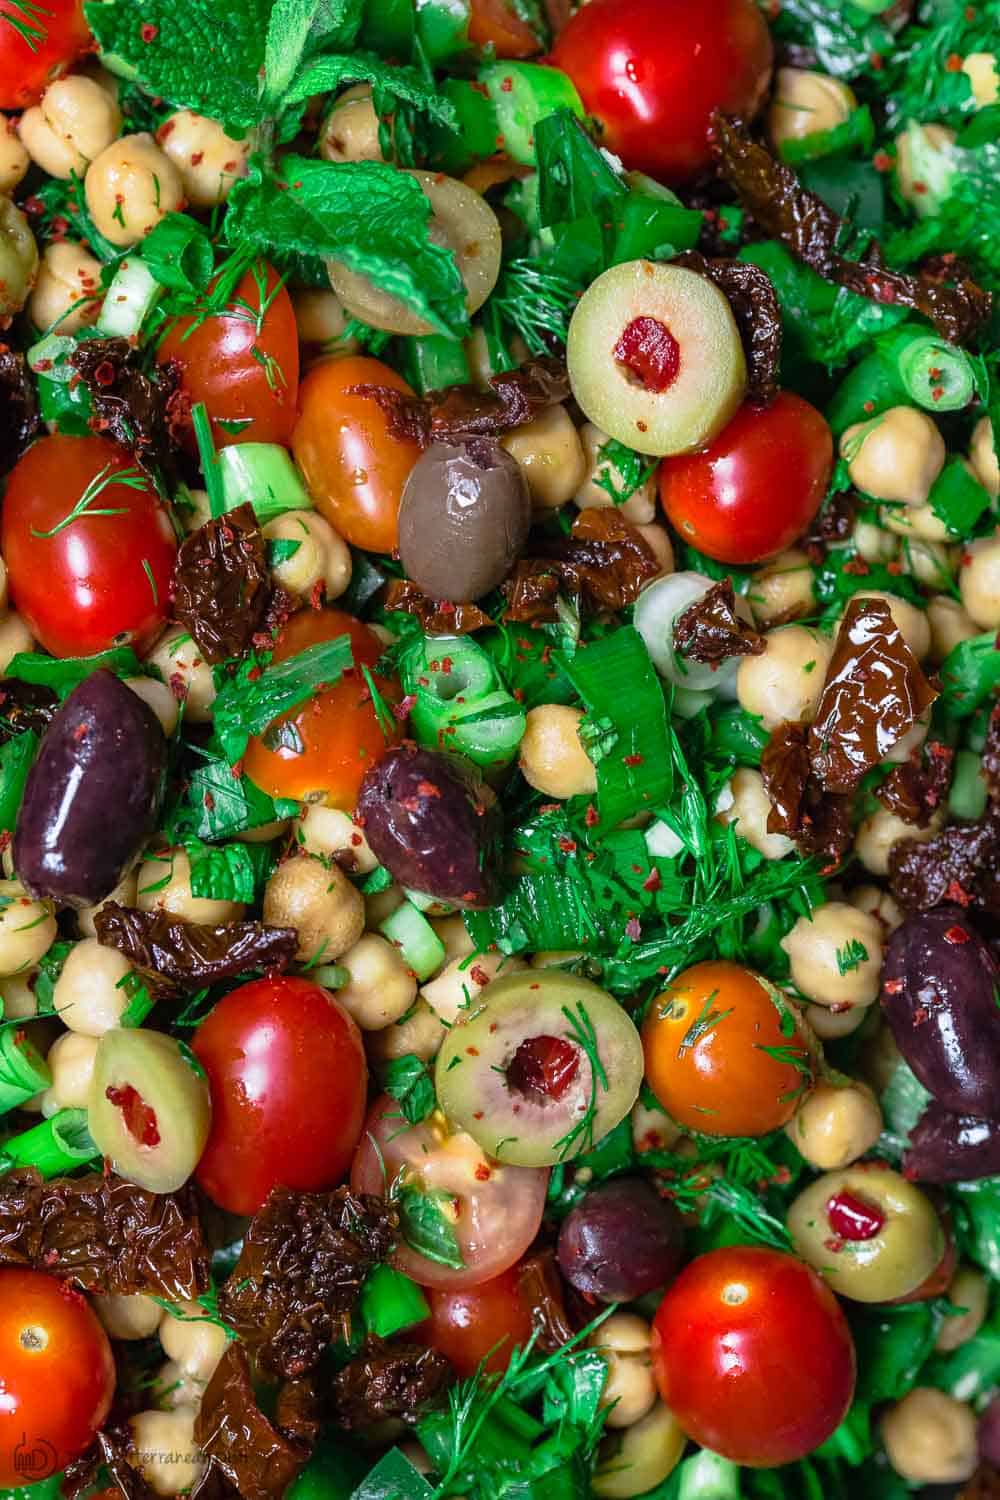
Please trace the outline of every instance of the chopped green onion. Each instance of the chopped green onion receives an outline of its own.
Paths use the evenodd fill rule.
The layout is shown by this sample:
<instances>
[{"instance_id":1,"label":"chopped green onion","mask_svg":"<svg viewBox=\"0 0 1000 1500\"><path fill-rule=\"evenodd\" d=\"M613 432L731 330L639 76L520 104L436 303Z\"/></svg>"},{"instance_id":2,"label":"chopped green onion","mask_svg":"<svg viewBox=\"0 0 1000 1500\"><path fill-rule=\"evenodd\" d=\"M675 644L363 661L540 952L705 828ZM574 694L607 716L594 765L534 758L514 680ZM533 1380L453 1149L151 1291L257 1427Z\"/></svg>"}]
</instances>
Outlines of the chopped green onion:
<instances>
[{"instance_id":1,"label":"chopped green onion","mask_svg":"<svg viewBox=\"0 0 1000 1500\"><path fill-rule=\"evenodd\" d=\"M485 87L496 110L500 136L507 154L520 164L533 166L536 162L534 133L538 122L562 108L570 110L576 117L583 118L585 111L576 87L568 76L555 67L527 62L499 61L479 69L479 81Z\"/></svg>"},{"instance_id":2,"label":"chopped green onion","mask_svg":"<svg viewBox=\"0 0 1000 1500\"><path fill-rule=\"evenodd\" d=\"M428 979L445 961L446 953L444 945L421 911L412 902L406 901L379 924L379 929L388 940L398 947L405 963L420 982Z\"/></svg>"},{"instance_id":3,"label":"chopped green onion","mask_svg":"<svg viewBox=\"0 0 1000 1500\"><path fill-rule=\"evenodd\" d=\"M6 1026L0 1029L0 1116L20 1105L51 1085L52 1075L47 1063L21 1027Z\"/></svg>"},{"instance_id":4,"label":"chopped green onion","mask_svg":"<svg viewBox=\"0 0 1000 1500\"><path fill-rule=\"evenodd\" d=\"M68 356L77 348L77 341L72 337L50 332L28 349L26 356L27 364L35 375L43 374L47 380L57 384L69 384L77 374L68 363Z\"/></svg>"},{"instance_id":5,"label":"chopped green onion","mask_svg":"<svg viewBox=\"0 0 1000 1500\"><path fill-rule=\"evenodd\" d=\"M935 412L960 410L967 406L975 393L976 385L975 371L967 353L926 330L904 325L879 338L877 345L879 357L893 363L908 398L927 410Z\"/></svg>"},{"instance_id":6,"label":"chopped green onion","mask_svg":"<svg viewBox=\"0 0 1000 1500\"><path fill-rule=\"evenodd\" d=\"M421 395L457 384L469 383L471 377L467 357L462 343L442 335L433 334L425 336L408 338L403 341L402 360L406 377Z\"/></svg>"},{"instance_id":7,"label":"chopped green onion","mask_svg":"<svg viewBox=\"0 0 1000 1500\"><path fill-rule=\"evenodd\" d=\"M438 637L419 640L401 660L400 669L405 692L415 698L410 715L411 732L419 744L465 755L476 764L487 766L505 765L513 758L525 731L525 711L501 685L496 665L490 655L469 637Z\"/></svg>"},{"instance_id":8,"label":"chopped green onion","mask_svg":"<svg viewBox=\"0 0 1000 1500\"><path fill-rule=\"evenodd\" d=\"M955 754L954 775L948 799L949 812L956 818L975 820L981 817L987 805L987 785L982 773L980 756L973 751L962 749Z\"/></svg>"},{"instance_id":9,"label":"chopped green onion","mask_svg":"<svg viewBox=\"0 0 1000 1500\"><path fill-rule=\"evenodd\" d=\"M206 289L212 275L215 259L212 242L203 226L186 214L169 213L143 242L143 258L151 272L163 285L182 292L195 293Z\"/></svg>"},{"instance_id":10,"label":"chopped green onion","mask_svg":"<svg viewBox=\"0 0 1000 1500\"><path fill-rule=\"evenodd\" d=\"M0 1147L0 1173L19 1167L34 1167L45 1178L53 1178L75 1169L99 1157L100 1153L89 1132L87 1111L82 1109L62 1109L46 1120L7 1140Z\"/></svg>"},{"instance_id":11,"label":"chopped green onion","mask_svg":"<svg viewBox=\"0 0 1000 1500\"><path fill-rule=\"evenodd\" d=\"M933 511L954 536L965 538L970 534L982 515L990 508L991 500L988 492L968 470L961 457L953 455L947 462L932 486L928 496L928 503Z\"/></svg>"},{"instance_id":12,"label":"chopped green onion","mask_svg":"<svg viewBox=\"0 0 1000 1500\"><path fill-rule=\"evenodd\" d=\"M121 262L106 293L96 327L103 336L130 338L137 336L147 317L159 298L162 287L143 260L138 255L132 255Z\"/></svg>"},{"instance_id":13,"label":"chopped green onion","mask_svg":"<svg viewBox=\"0 0 1000 1500\"><path fill-rule=\"evenodd\" d=\"M430 1308L419 1286L408 1277L386 1264L378 1265L369 1275L362 1286L360 1301L361 1314L368 1332L379 1338L387 1338L430 1317Z\"/></svg>"},{"instance_id":14,"label":"chopped green onion","mask_svg":"<svg viewBox=\"0 0 1000 1500\"><path fill-rule=\"evenodd\" d=\"M452 904L427 893L406 887L402 887L406 897L418 911L435 915L442 915L455 910Z\"/></svg>"},{"instance_id":15,"label":"chopped green onion","mask_svg":"<svg viewBox=\"0 0 1000 1500\"><path fill-rule=\"evenodd\" d=\"M288 511L312 508L312 501L287 450L278 444L244 443L226 446L217 454L223 494L222 512L229 511L244 503L250 502L261 525Z\"/></svg>"},{"instance_id":16,"label":"chopped green onion","mask_svg":"<svg viewBox=\"0 0 1000 1500\"><path fill-rule=\"evenodd\" d=\"M678 1472L679 1484L675 1500L740 1500L741 1494L739 1469L736 1464L704 1448L684 1462Z\"/></svg>"},{"instance_id":17,"label":"chopped green onion","mask_svg":"<svg viewBox=\"0 0 1000 1500\"><path fill-rule=\"evenodd\" d=\"M506 690L499 689L477 702L451 709L432 735L424 735L410 720L414 735L419 743L461 754L476 764L487 768L507 765L516 754L526 729L526 715L524 710Z\"/></svg>"}]
</instances>

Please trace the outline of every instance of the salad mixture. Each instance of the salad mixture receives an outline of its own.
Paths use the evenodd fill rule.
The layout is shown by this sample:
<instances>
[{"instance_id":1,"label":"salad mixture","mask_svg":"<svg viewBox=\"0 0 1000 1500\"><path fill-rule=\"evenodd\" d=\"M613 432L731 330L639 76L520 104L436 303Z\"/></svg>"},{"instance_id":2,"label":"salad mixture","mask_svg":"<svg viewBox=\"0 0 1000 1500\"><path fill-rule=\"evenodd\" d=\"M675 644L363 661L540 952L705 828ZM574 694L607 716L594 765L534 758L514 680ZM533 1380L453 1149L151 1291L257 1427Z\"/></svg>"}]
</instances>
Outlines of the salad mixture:
<instances>
[{"instance_id":1,"label":"salad mixture","mask_svg":"<svg viewBox=\"0 0 1000 1500\"><path fill-rule=\"evenodd\" d=\"M0 0L0 1489L6 1500L590 1500L983 1500L1000 1495L1000 334L1000 0Z\"/></svg>"}]
</instances>

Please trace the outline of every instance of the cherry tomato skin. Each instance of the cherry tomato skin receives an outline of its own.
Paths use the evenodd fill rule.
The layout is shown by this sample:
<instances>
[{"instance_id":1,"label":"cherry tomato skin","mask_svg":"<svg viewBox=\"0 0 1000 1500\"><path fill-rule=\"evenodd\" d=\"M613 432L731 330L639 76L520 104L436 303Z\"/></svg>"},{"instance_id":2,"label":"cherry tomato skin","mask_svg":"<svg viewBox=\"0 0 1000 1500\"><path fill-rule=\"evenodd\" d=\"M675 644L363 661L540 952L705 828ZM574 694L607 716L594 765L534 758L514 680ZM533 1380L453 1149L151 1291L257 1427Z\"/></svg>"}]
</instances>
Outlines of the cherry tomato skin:
<instances>
[{"instance_id":1,"label":"cherry tomato skin","mask_svg":"<svg viewBox=\"0 0 1000 1500\"><path fill-rule=\"evenodd\" d=\"M319 510L347 542L365 550L388 553L398 545L398 512L404 484L422 450L415 441L391 434L387 415L372 396L352 394L352 387L377 384L412 396L411 387L389 366L366 356L349 356L325 362L314 368L303 382L300 394L300 415L292 439L293 453Z\"/></svg>"},{"instance_id":2,"label":"cherry tomato skin","mask_svg":"<svg viewBox=\"0 0 1000 1500\"><path fill-rule=\"evenodd\" d=\"M272 750L259 737L251 739L244 761L246 772L255 783L273 796L299 798L324 793L329 804L353 812L365 772L401 738L402 726L395 722L392 727L380 725L361 667L373 668L382 654L382 644L366 626L341 610L305 610L293 615L275 644L274 661L281 661L315 644L348 633L351 639L354 666L332 686L280 718L277 723L292 722L298 732L298 741ZM372 674L377 690L392 705L402 697L397 682ZM304 753L296 753L300 742Z\"/></svg>"},{"instance_id":3,"label":"cherry tomato skin","mask_svg":"<svg viewBox=\"0 0 1000 1500\"><path fill-rule=\"evenodd\" d=\"M852 1400L856 1374L855 1350L847 1322L835 1296L812 1269L793 1256L762 1247L740 1246L714 1250L693 1260L667 1291L654 1320L651 1351L654 1375L662 1397L689 1438L731 1460L752 1467L777 1466L800 1459L821 1444L841 1422Z\"/></svg>"},{"instance_id":4,"label":"cherry tomato skin","mask_svg":"<svg viewBox=\"0 0 1000 1500\"><path fill-rule=\"evenodd\" d=\"M306 979L285 976L255 980L224 997L199 1027L192 1048L208 1077L212 1104L212 1128L195 1177L216 1204L233 1213L251 1215L261 1207L271 1189L280 1184L306 1192L336 1187L347 1171L362 1129L367 1089L367 1068L361 1035L354 1021L327 991Z\"/></svg>"},{"instance_id":5,"label":"cherry tomato skin","mask_svg":"<svg viewBox=\"0 0 1000 1500\"><path fill-rule=\"evenodd\" d=\"M460 1377L473 1376L482 1360L485 1371L502 1372L507 1368L515 1348L526 1344L533 1332L532 1312L522 1293L518 1267L513 1267L495 1278L474 1286L451 1290L429 1287L424 1291L432 1314L415 1332L418 1336L447 1357Z\"/></svg>"},{"instance_id":6,"label":"cherry tomato skin","mask_svg":"<svg viewBox=\"0 0 1000 1500\"><path fill-rule=\"evenodd\" d=\"M178 319L161 343L156 357L161 364L174 363L181 375L181 387L193 404L204 403L210 418L215 447L251 442L289 445L295 422L299 380L299 343L294 311L289 295L272 266L264 264L248 270L237 284L224 312L199 320L195 318ZM196 451L192 430L187 436L189 450Z\"/></svg>"},{"instance_id":7,"label":"cherry tomato skin","mask_svg":"<svg viewBox=\"0 0 1000 1500\"><path fill-rule=\"evenodd\" d=\"M102 437L47 436L33 445L10 474L3 507L2 544L13 603L41 645L55 656L91 655L116 645L132 644L139 652L153 642L165 623L177 546L170 521L150 479L143 480L127 452ZM90 486L94 489L86 513L62 525ZM128 483L116 482L110 476L128 470ZM112 482L97 485L102 476Z\"/></svg>"},{"instance_id":8,"label":"cherry tomato skin","mask_svg":"<svg viewBox=\"0 0 1000 1500\"><path fill-rule=\"evenodd\" d=\"M761 409L745 403L709 447L701 452L664 459L659 470L659 496L668 518L683 539L711 558L728 563L747 564L765 561L787 548L809 527L826 494L833 466L833 438L825 419L813 406L792 392L781 392L769 407Z\"/></svg>"},{"instance_id":9,"label":"cherry tomato skin","mask_svg":"<svg viewBox=\"0 0 1000 1500\"><path fill-rule=\"evenodd\" d=\"M93 47L93 39L83 13L83 0L46 0L38 7L37 33L30 44L19 27L32 26L22 0L0 0L0 110L22 110L37 103L48 84L67 69L79 56Z\"/></svg>"},{"instance_id":10,"label":"cherry tomato skin","mask_svg":"<svg viewBox=\"0 0 1000 1500\"><path fill-rule=\"evenodd\" d=\"M36 1270L0 1268L0 1486L16 1487L52 1476L85 1451L108 1415L116 1384L115 1365L108 1337L85 1296L58 1279Z\"/></svg>"},{"instance_id":11,"label":"cherry tomato skin","mask_svg":"<svg viewBox=\"0 0 1000 1500\"><path fill-rule=\"evenodd\" d=\"M471 0L468 35L472 45L482 50L491 44L494 48L498 58L518 59L529 58L540 51L539 42L530 26L516 16L503 0Z\"/></svg>"},{"instance_id":12,"label":"cherry tomato skin","mask_svg":"<svg viewBox=\"0 0 1000 1500\"><path fill-rule=\"evenodd\" d=\"M752 971L728 960L711 960L693 966L680 974L650 1006L642 1030L646 1078L663 1107L677 1124L705 1134L725 1136L760 1136L782 1127L792 1116L812 1082L813 1065L807 1045L788 1026L791 1010L780 1010L771 987Z\"/></svg>"},{"instance_id":13,"label":"cherry tomato skin","mask_svg":"<svg viewBox=\"0 0 1000 1500\"><path fill-rule=\"evenodd\" d=\"M753 0L602 0L593 0L574 15L557 39L551 58L575 83L588 115L596 116L603 128L601 144L621 157L627 169L640 170L668 184L681 183L710 165L709 128L713 110L750 119L762 101L770 78L773 51L767 26Z\"/></svg>"}]
</instances>

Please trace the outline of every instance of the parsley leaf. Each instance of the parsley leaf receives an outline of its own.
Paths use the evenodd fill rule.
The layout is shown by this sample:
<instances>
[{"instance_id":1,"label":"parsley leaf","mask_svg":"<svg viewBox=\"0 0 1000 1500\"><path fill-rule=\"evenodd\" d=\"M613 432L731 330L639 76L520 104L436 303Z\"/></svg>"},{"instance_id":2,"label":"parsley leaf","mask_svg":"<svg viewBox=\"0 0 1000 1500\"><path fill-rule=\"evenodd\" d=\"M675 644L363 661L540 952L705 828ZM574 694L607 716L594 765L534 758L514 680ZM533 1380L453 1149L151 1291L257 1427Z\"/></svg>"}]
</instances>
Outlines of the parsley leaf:
<instances>
[{"instance_id":1,"label":"parsley leaf","mask_svg":"<svg viewBox=\"0 0 1000 1500\"><path fill-rule=\"evenodd\" d=\"M972 716L993 693L1000 683L1000 652L996 648L996 635L993 631L962 641L951 650L939 670L942 692L935 709L935 719L943 723Z\"/></svg>"},{"instance_id":2,"label":"parsley leaf","mask_svg":"<svg viewBox=\"0 0 1000 1500\"><path fill-rule=\"evenodd\" d=\"M187 841L186 847L190 862L192 895L199 898L250 903L257 899L258 892L270 869L272 855L269 843L249 844L234 842L214 847L196 839Z\"/></svg>"},{"instance_id":3,"label":"parsley leaf","mask_svg":"<svg viewBox=\"0 0 1000 1500\"><path fill-rule=\"evenodd\" d=\"M422 1122L436 1107L437 1102L433 1079L426 1062L412 1053L388 1061L382 1074L382 1081L386 1090L400 1105L406 1120L415 1125Z\"/></svg>"},{"instance_id":4,"label":"parsley leaf","mask_svg":"<svg viewBox=\"0 0 1000 1500\"><path fill-rule=\"evenodd\" d=\"M646 484L657 469L657 460L651 460L615 439L610 439L600 447L598 454L599 463L594 480L595 484L609 495L615 505L622 505Z\"/></svg>"},{"instance_id":5,"label":"parsley leaf","mask_svg":"<svg viewBox=\"0 0 1000 1500\"><path fill-rule=\"evenodd\" d=\"M13 832L17 813L21 803L28 774L40 744L40 737L32 731L27 731L16 736L0 747L0 830Z\"/></svg>"},{"instance_id":6,"label":"parsley leaf","mask_svg":"<svg viewBox=\"0 0 1000 1500\"><path fill-rule=\"evenodd\" d=\"M464 1269L465 1265L454 1229L444 1210L444 1204L452 1202L452 1195L441 1189L426 1192L412 1183L403 1183L399 1188L396 1201L402 1237L410 1248L434 1262L456 1270Z\"/></svg>"},{"instance_id":7,"label":"parsley leaf","mask_svg":"<svg viewBox=\"0 0 1000 1500\"><path fill-rule=\"evenodd\" d=\"M107 670L122 678L137 676L143 674L143 667L131 647L119 647L88 657L54 658L41 653L19 652L13 657L4 675L49 688L63 700L93 673L99 670Z\"/></svg>"},{"instance_id":8,"label":"parsley leaf","mask_svg":"<svg viewBox=\"0 0 1000 1500\"><path fill-rule=\"evenodd\" d=\"M982 516L991 506L989 493L968 471L960 457L954 456L947 462L930 490L928 501L933 511L955 536L965 538L969 536Z\"/></svg>"},{"instance_id":9,"label":"parsley leaf","mask_svg":"<svg viewBox=\"0 0 1000 1500\"><path fill-rule=\"evenodd\" d=\"M215 730L220 746L232 765L241 759L251 736L262 733L277 717L300 704L318 688L333 685L352 664L351 642L345 634L333 640L316 644L278 664L266 665L267 658L254 654L242 661L233 677L223 677L213 708Z\"/></svg>"}]
</instances>

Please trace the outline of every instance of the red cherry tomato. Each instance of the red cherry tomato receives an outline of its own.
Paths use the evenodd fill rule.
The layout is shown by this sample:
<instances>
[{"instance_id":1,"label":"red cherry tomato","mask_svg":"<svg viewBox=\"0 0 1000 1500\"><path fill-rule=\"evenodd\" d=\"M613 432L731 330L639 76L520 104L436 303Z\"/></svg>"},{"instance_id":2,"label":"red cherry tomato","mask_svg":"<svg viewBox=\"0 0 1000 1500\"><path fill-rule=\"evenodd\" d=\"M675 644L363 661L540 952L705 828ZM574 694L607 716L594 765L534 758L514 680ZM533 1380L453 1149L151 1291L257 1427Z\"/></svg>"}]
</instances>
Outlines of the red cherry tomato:
<instances>
[{"instance_id":1,"label":"red cherry tomato","mask_svg":"<svg viewBox=\"0 0 1000 1500\"><path fill-rule=\"evenodd\" d=\"M698 1443L738 1463L755 1467L779 1466L800 1459L821 1444L841 1422L853 1397L856 1369L855 1352L848 1325L836 1298L815 1272L797 1258L761 1247L738 1246L712 1251L693 1260L672 1285L660 1305L653 1324L652 1361L659 1392L686 1433Z\"/></svg>"},{"instance_id":2,"label":"red cherry tomato","mask_svg":"<svg viewBox=\"0 0 1000 1500\"><path fill-rule=\"evenodd\" d=\"M529 25L517 17L504 0L471 0L468 34L470 42L480 50L492 45L498 57L516 59L531 57L540 51L539 42Z\"/></svg>"},{"instance_id":3,"label":"red cherry tomato","mask_svg":"<svg viewBox=\"0 0 1000 1500\"><path fill-rule=\"evenodd\" d=\"M193 404L205 403L217 448L246 441L289 445L295 421L299 381L299 348L297 328L291 299L272 266L262 263L251 268L239 281L223 312L204 318L190 317L175 321L160 345L156 359L162 364L173 362L180 370L182 388ZM188 435L189 448L195 452L193 434Z\"/></svg>"},{"instance_id":4,"label":"red cherry tomato","mask_svg":"<svg viewBox=\"0 0 1000 1500\"><path fill-rule=\"evenodd\" d=\"M575 83L588 114L595 116L603 127L602 144L620 156L628 169L643 171L667 184L681 183L710 165L709 126L713 110L748 118L755 113L764 96L770 77L773 52L768 27L753 0L593 0L574 15L557 39L551 58Z\"/></svg>"},{"instance_id":5,"label":"red cherry tomato","mask_svg":"<svg viewBox=\"0 0 1000 1500\"><path fill-rule=\"evenodd\" d=\"M429 1286L425 1292L432 1314L415 1333L447 1357L460 1377L473 1376L482 1360L486 1371L501 1372L507 1368L514 1349L527 1343L533 1331L532 1309L522 1293L519 1270L515 1266L494 1278L474 1286L448 1290Z\"/></svg>"},{"instance_id":6,"label":"red cherry tomato","mask_svg":"<svg viewBox=\"0 0 1000 1500\"><path fill-rule=\"evenodd\" d=\"M258 1210L273 1187L280 1184L306 1192L334 1187L345 1175L362 1129L367 1086L367 1068L361 1035L354 1021L325 989L303 978L273 977L251 982L223 997L197 1031L192 1049L208 1076L212 1106L212 1128L195 1177L214 1202L231 1212L250 1215Z\"/></svg>"},{"instance_id":7,"label":"red cherry tomato","mask_svg":"<svg viewBox=\"0 0 1000 1500\"><path fill-rule=\"evenodd\" d=\"M11 472L3 505L2 544L13 602L42 646L55 656L91 655L117 645L131 644L141 651L155 639L165 623L177 546L172 527L151 480L136 468L127 452L105 438L48 436L33 445Z\"/></svg>"},{"instance_id":8,"label":"red cherry tomato","mask_svg":"<svg viewBox=\"0 0 1000 1500\"><path fill-rule=\"evenodd\" d=\"M38 1271L0 1268L0 1487L18 1487L53 1476L87 1449L107 1416L115 1390L116 1372L109 1339L85 1297L58 1279Z\"/></svg>"},{"instance_id":9,"label":"red cherry tomato","mask_svg":"<svg viewBox=\"0 0 1000 1500\"><path fill-rule=\"evenodd\" d=\"M36 20L22 0L0 0L0 110L22 110L37 103L49 82L67 69L76 58L93 46L93 39L83 13L83 0L44 0L34 8Z\"/></svg>"},{"instance_id":10,"label":"red cherry tomato","mask_svg":"<svg viewBox=\"0 0 1000 1500\"><path fill-rule=\"evenodd\" d=\"M382 653L381 643L365 625L340 610L305 610L293 616L278 639L273 659L279 662L317 643L348 633L351 639L354 666L332 686L281 717L275 724L293 724L297 732L273 750L265 742L275 743L275 725L270 726L265 736L251 739L243 764L252 781L273 796L301 799L323 793L329 804L353 812L364 773L401 737L401 725L381 725L361 667L373 668ZM391 704L399 701L401 694L396 682L373 675L377 690Z\"/></svg>"},{"instance_id":11,"label":"red cherry tomato","mask_svg":"<svg viewBox=\"0 0 1000 1500\"><path fill-rule=\"evenodd\" d=\"M781 392L768 408L744 404L708 448L700 452L664 459L659 470L659 497L669 519L684 540L715 560L738 564L756 563L777 555L803 534L816 514L827 491L833 465L833 439L825 419L812 405L793 393Z\"/></svg>"}]
</instances>

